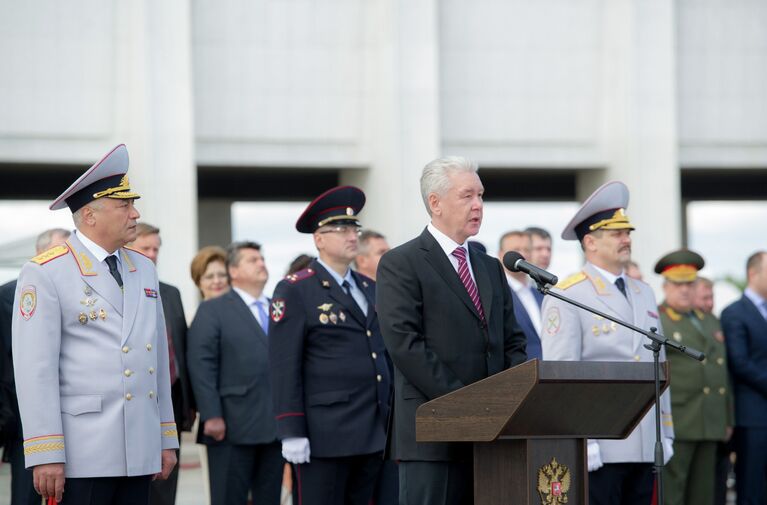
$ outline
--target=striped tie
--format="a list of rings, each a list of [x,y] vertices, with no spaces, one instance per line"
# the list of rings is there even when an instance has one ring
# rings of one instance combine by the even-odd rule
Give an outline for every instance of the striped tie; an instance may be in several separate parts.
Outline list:
[[[466,250],[462,247],[457,247],[451,254],[458,259],[458,274],[471,299],[479,314],[482,321],[485,321],[485,316],[476,285],[470,274],[466,257]]]

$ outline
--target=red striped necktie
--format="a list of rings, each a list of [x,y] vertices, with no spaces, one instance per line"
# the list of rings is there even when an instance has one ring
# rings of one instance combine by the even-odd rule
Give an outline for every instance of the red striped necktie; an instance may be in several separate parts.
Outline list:
[[[466,256],[466,250],[462,247],[457,247],[451,254],[458,259],[458,274],[471,299],[479,314],[482,321],[485,321],[485,317],[477,287],[470,273]]]

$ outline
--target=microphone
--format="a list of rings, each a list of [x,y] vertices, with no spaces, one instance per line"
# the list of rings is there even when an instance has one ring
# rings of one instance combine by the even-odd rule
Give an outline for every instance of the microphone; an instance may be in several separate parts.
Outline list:
[[[540,285],[556,285],[558,281],[557,276],[526,261],[522,255],[516,251],[508,251],[503,258],[503,265],[512,272],[524,272]]]

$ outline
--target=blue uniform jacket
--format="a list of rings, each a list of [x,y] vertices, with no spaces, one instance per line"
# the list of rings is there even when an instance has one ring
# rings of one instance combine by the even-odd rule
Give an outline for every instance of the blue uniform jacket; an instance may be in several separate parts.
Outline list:
[[[391,369],[382,338],[375,309],[375,282],[361,274],[353,273],[356,284],[365,294],[369,305],[367,318],[351,297],[345,293],[333,277],[315,260],[309,267],[282,280],[275,289],[270,312],[270,372],[273,400],[279,438],[309,437],[312,457],[339,457],[374,453],[384,449],[391,391]]]

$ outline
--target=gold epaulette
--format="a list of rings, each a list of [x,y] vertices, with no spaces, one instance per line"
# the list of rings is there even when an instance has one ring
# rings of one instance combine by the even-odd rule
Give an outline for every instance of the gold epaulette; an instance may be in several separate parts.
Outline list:
[[[678,322],[682,319],[682,315],[680,314],[670,307],[666,306],[665,305],[662,309],[672,321]]]
[[[555,287],[562,290],[565,290],[574,285],[586,279],[587,279],[587,275],[582,271],[577,273],[570,276],[562,281],[559,282]]]
[[[126,249],[139,254],[149,259],[151,259],[143,252],[133,247],[128,246],[124,246],[124,249]]]
[[[68,247],[63,245],[59,245],[52,248],[36,256],[29,261],[31,261],[40,265],[44,264],[68,253],[69,251]]]

